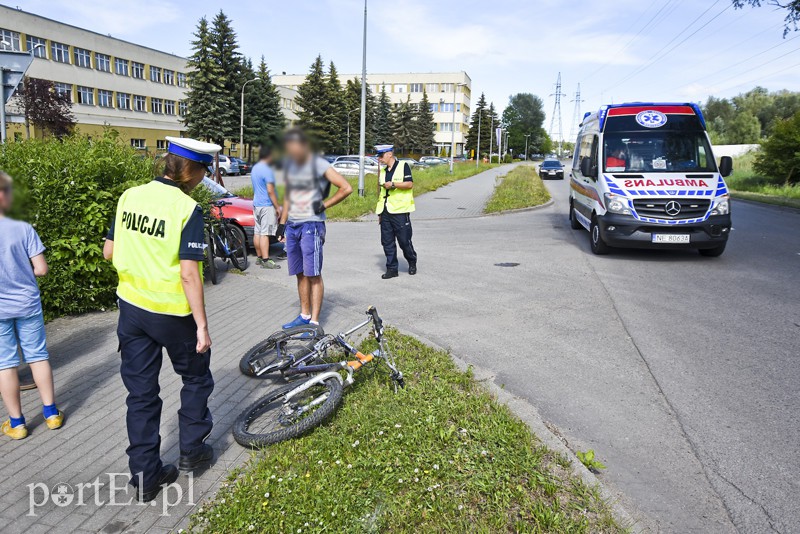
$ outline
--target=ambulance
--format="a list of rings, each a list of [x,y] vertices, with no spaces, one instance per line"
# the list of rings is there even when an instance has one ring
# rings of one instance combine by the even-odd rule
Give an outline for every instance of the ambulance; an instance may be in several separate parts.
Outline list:
[[[576,141],[569,199],[569,219],[573,229],[585,228],[590,234],[591,250],[596,254],[606,254],[614,248],[670,248],[697,249],[701,255],[716,257],[724,252],[731,228],[730,197],[724,178],[733,172],[732,158],[725,156],[717,163],[713,155],[702,112],[695,103],[627,103],[606,106],[585,115]]]

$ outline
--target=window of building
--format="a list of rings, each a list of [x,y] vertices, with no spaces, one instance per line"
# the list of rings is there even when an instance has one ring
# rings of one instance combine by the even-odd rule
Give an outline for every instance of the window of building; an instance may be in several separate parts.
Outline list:
[[[142,150],[146,149],[146,140],[144,139],[138,139],[132,138],[131,141],[131,147],[138,150]]]
[[[175,83],[175,72],[172,70],[164,69],[163,74],[163,83],[169,85],[174,85]]]
[[[144,79],[144,64],[136,62],[131,62],[131,74],[133,78]]]
[[[177,75],[177,83],[178,87],[186,87],[187,85],[187,78],[185,73],[178,72]]]
[[[159,67],[150,66],[150,80],[157,83],[161,83],[162,81],[162,69]]]
[[[410,92],[413,93],[419,93],[423,92],[423,84],[421,83],[414,83],[410,84]]]
[[[162,139],[158,139],[156,142],[156,146],[157,150],[166,150],[166,140]]]
[[[69,46],[64,44],[52,41],[51,44],[51,59],[57,62],[66,63],[70,63],[69,54]]]
[[[104,72],[111,72],[111,63],[109,55],[99,53],[95,53],[95,66],[96,70]]]
[[[163,114],[163,100],[159,98],[151,98],[151,109],[152,113],[161,114]]]
[[[133,100],[133,110],[140,112],[146,112],[146,97],[138,95],[134,95]]]
[[[450,93],[454,92],[454,84],[452,83],[444,83],[442,84],[441,85],[441,92]]]
[[[426,92],[431,93],[439,92],[438,84],[436,83],[427,83],[426,86]]]
[[[184,101],[180,101],[178,104],[178,112],[181,117],[185,117],[187,113],[188,107],[187,103]]]
[[[28,35],[26,38],[26,47],[29,52],[32,51],[34,56],[40,58],[46,58],[46,41],[45,39],[32,36]]]
[[[438,107],[440,106],[436,103],[431,103],[430,106],[430,111],[436,113],[434,112],[438,112]]]
[[[97,93],[98,99],[98,105],[102,107],[113,107],[113,92],[108,90],[103,90],[99,89]]]
[[[439,131],[446,132],[452,132],[453,130],[453,124],[452,122],[448,122],[446,123],[440,123],[439,126]]]
[[[83,86],[78,86],[77,92],[78,100],[78,104],[90,105],[94,105],[94,91],[92,88]]]
[[[164,114],[169,115],[175,115],[175,101],[173,100],[164,100]]]
[[[440,106],[440,111],[445,112],[452,112],[453,110],[453,104],[451,103],[442,103]]]
[[[129,74],[129,65],[128,60],[120,58],[115,58],[115,71],[117,75],[128,76]]]
[[[87,68],[91,68],[91,52],[88,50],[76,47],[74,49],[74,65],[81,67]]]
[[[54,87],[55,91],[59,94],[68,96],[70,101],[72,101],[72,86],[73,85],[59,82],[55,82]]]
[[[131,108],[131,98],[130,94],[126,93],[122,93],[118,92],[117,95],[117,109],[130,110]]]
[[[407,84],[395,84],[394,87],[394,92],[399,93],[405,93],[407,88]]]
[[[21,51],[20,33],[4,29],[0,29],[0,50],[9,51]]]

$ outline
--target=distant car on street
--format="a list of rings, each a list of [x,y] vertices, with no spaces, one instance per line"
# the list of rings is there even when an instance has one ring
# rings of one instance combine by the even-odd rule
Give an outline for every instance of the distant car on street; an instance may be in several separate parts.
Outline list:
[[[551,178],[556,179],[564,179],[564,165],[557,159],[547,158],[539,165],[539,174],[542,179],[547,179]]]
[[[428,156],[422,156],[419,161],[422,165],[429,166],[435,166],[439,165],[448,164],[449,160],[440,157]]]
[[[378,160],[370,156],[364,156],[365,173],[374,174],[378,174],[379,170],[379,165]],[[334,163],[347,162],[355,163],[356,169],[358,169],[360,160],[360,156],[356,155],[348,155],[346,156],[341,156],[337,157]],[[355,174],[359,174],[357,170]]]
[[[232,175],[236,175],[240,173],[240,170],[238,164],[234,159],[227,156],[223,154],[219,154],[219,160],[220,174],[221,176]],[[213,175],[215,173],[214,164],[212,163],[208,168],[209,172]]]
[[[402,163],[406,163],[410,166],[412,170],[417,169],[424,169],[427,167],[423,164],[422,164],[418,161],[412,158],[401,158],[398,160]]]
[[[330,163],[332,164],[333,163],[341,156],[337,155],[323,155],[322,157]]]
[[[240,158],[233,157],[232,160],[238,164],[239,172],[240,175],[245,175],[250,174],[252,169],[252,165]]]
[[[343,176],[359,176],[359,166],[358,162],[350,161],[337,161],[332,164],[332,168],[333,168]],[[367,168],[365,165],[365,173],[367,172]]]

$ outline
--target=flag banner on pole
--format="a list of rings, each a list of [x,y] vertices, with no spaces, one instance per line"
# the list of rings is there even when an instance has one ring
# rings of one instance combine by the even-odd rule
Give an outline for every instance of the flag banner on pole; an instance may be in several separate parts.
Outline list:
[[[498,127],[497,129],[496,127],[496,134],[497,146],[500,147],[502,143],[502,128]]]

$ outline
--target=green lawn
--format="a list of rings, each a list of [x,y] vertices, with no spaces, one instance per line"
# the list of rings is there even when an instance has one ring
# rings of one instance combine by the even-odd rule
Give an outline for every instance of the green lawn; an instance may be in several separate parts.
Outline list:
[[[517,167],[504,177],[496,187],[492,196],[484,209],[484,213],[493,213],[536,206],[543,204],[550,200],[550,196],[541,179],[536,172],[536,167],[532,165],[522,165]]]
[[[342,405],[330,422],[303,437],[255,452],[247,465],[232,474],[213,501],[203,506],[190,520],[192,532],[415,532],[618,532],[622,530],[596,491],[569,474],[569,461],[549,451],[509,409],[495,401],[470,375],[458,370],[447,353],[438,351],[396,331],[389,331],[389,342],[397,357],[397,364],[406,376],[406,388],[395,393],[386,374],[363,371],[345,395]],[[368,341],[366,349],[374,349],[374,341]]]
[[[413,170],[414,182],[414,194],[417,196],[437,189],[452,182],[469,177],[489,169],[498,165],[481,164],[477,169],[474,162],[455,163],[453,175],[449,174],[449,166],[444,165],[422,170]],[[362,216],[374,210],[377,203],[377,176],[370,174],[365,177],[365,197],[358,197],[358,177],[348,177],[348,180],[353,187],[354,191],[345,201],[327,211],[328,220],[356,220]],[[251,185],[235,190],[233,193],[246,198],[252,198],[253,194]],[[281,199],[283,195],[283,187],[278,187],[278,194]]]
[[[800,185],[790,185],[779,180],[760,177],[753,168],[755,153],[751,152],[735,158],[733,175],[725,179],[734,197],[780,205],[790,206],[800,208]]]

